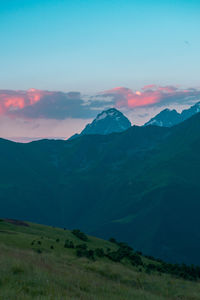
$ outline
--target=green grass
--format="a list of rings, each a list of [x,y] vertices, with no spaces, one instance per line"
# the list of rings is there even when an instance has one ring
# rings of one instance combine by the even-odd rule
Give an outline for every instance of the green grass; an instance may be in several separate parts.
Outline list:
[[[73,300],[77,299],[88,300],[108,300],[112,299],[116,300],[137,299],[141,300],[182,299],[200,299],[200,283],[179,279],[166,274],[159,274],[155,272],[150,274],[146,273],[143,267],[135,267],[125,260],[120,263],[113,262],[107,258],[98,258],[93,261],[85,258],[77,258],[75,250],[63,248],[66,239],[72,240],[75,245],[84,243],[67,230],[29,223],[29,227],[14,225],[1,220],[0,225],[0,299],[5,300],[42,299],[48,299],[57,300],[68,299]],[[89,249],[102,248],[105,250],[109,248],[114,251],[117,247],[115,244],[99,239],[90,236],[87,244]],[[142,258],[145,263],[150,262],[147,258]],[[52,245],[54,249],[50,249]]]

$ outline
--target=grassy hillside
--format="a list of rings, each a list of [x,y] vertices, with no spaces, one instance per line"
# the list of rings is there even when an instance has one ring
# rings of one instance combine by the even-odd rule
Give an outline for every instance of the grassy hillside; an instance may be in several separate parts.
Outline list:
[[[158,300],[165,299],[192,299],[190,300],[200,299],[200,284],[198,280],[194,281],[181,279],[174,275],[166,274],[162,272],[154,271],[149,266],[154,265],[158,267],[161,263],[142,256],[133,252],[135,256],[141,258],[142,264],[137,265],[136,260],[133,263],[125,257],[118,262],[111,260],[108,255],[101,256],[96,249],[100,249],[105,253],[116,253],[119,249],[119,244],[87,236],[85,242],[79,238],[70,231],[63,229],[56,228],[24,222],[16,222],[12,220],[0,220],[0,299],[7,300],[40,299],[50,299],[54,300],[69,299],[96,300],[117,299],[115,300],[138,299]],[[82,244],[86,244],[88,251],[92,251],[93,255],[80,257],[80,249]],[[75,248],[69,248],[69,242],[74,245]],[[85,235],[81,236],[85,240]]]

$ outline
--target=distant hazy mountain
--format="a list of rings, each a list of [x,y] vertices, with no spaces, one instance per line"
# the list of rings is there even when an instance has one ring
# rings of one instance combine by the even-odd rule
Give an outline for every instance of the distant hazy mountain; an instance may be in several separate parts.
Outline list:
[[[128,118],[124,116],[121,112],[114,108],[110,108],[110,109],[102,111],[102,112],[98,114],[96,118],[89,124],[87,124],[83,131],[79,134],[82,135],[91,135],[98,134],[105,135],[113,133],[120,132],[124,131],[131,127],[131,123],[128,119]],[[76,134],[69,139],[73,139],[78,137],[80,135]]]
[[[144,126],[153,125],[164,127],[171,127],[180,123],[189,118],[200,111],[200,102],[197,103],[188,109],[183,110],[182,113],[179,113],[175,110],[166,109],[162,111],[154,117],[144,124]]]

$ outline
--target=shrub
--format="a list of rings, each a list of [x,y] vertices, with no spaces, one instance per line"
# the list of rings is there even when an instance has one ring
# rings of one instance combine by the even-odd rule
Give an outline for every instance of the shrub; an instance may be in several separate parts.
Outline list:
[[[86,242],[88,241],[88,238],[85,233],[82,232],[78,229],[74,229],[73,231],[72,229],[72,234],[76,236],[78,238]]]
[[[139,268],[138,271],[141,272],[142,272],[142,268]]]
[[[95,251],[95,255],[99,257],[104,257],[105,255],[104,250],[101,248],[96,248]]]
[[[108,252],[106,253],[107,257],[113,261],[118,262],[119,262],[124,258],[126,258],[130,260],[132,264],[137,266],[139,265],[143,265],[143,263],[140,256],[138,254],[134,253],[132,247],[129,246],[125,243],[117,242],[117,244],[119,247],[116,251]]]
[[[122,258],[119,253],[118,251],[112,251],[114,252],[109,252],[107,255],[108,258],[115,262],[120,262]]]
[[[85,251],[81,250],[82,249],[77,249],[76,252],[77,257],[84,257],[85,255]]]
[[[134,254],[130,254],[129,257],[130,260],[132,265],[136,266],[143,265],[143,263],[141,257],[136,253],[132,253]]]
[[[66,240],[64,246],[66,248],[75,248],[73,242],[69,240]]]
[[[61,240],[58,238],[57,237],[56,242],[59,242]]]
[[[109,242],[117,244],[117,243],[116,239],[111,237],[110,239],[109,237]]]
[[[117,245],[121,248],[126,249],[126,251],[132,252],[133,250],[134,249],[127,244],[122,242],[118,242]]]
[[[11,272],[15,275],[18,275],[24,273],[24,270],[19,266],[13,266],[11,271],[13,271]]]
[[[94,260],[94,251],[92,250],[88,250],[86,254],[86,257],[90,259]]]
[[[76,249],[86,250],[87,249],[87,245],[85,244],[80,244],[76,246]]]
[[[94,261],[94,251],[89,249],[90,250],[87,250],[87,246],[86,244],[83,244],[76,246],[76,255],[79,257],[86,257],[90,259],[93,259]]]

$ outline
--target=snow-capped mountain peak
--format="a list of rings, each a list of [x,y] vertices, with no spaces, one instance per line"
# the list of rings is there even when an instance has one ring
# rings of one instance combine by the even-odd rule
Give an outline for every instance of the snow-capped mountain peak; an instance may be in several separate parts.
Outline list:
[[[121,112],[114,108],[110,108],[110,109],[102,111],[103,112],[99,113],[92,123],[88,124],[85,128],[81,133],[81,135],[90,134],[100,134],[104,135],[109,134],[115,132],[121,132],[131,127],[131,123],[130,122]]]
[[[153,125],[164,127],[170,127],[174,125],[179,123],[180,119],[180,114],[175,110],[165,109],[162,111],[154,117],[148,121],[148,122],[144,124],[144,126]]]
[[[188,109],[183,110],[181,113],[179,113],[175,110],[165,109],[158,114],[147,122],[147,123],[144,124],[144,126],[153,125],[164,127],[171,127],[179,123],[180,123],[189,118],[195,114],[200,112],[200,102],[198,102],[192,106]]]

